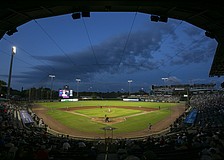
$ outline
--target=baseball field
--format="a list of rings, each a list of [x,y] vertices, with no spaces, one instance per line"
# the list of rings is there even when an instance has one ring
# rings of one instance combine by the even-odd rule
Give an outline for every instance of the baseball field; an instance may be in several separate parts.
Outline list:
[[[179,116],[183,113],[185,108],[183,104],[177,103],[143,102],[135,102],[113,101],[109,101],[103,100],[101,101],[89,101],[67,102],[52,102],[38,103],[34,106],[32,110],[37,114],[39,118],[43,118],[44,123],[48,125],[52,129],[58,132],[74,136],[80,137],[99,137],[108,136],[119,137],[131,137],[149,135],[147,134],[159,132],[169,127],[170,124]]]

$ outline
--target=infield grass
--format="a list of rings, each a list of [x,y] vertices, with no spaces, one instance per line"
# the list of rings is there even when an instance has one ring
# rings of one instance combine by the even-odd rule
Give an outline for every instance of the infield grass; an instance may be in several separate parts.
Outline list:
[[[111,118],[112,117],[117,118],[115,117],[120,117],[127,116],[139,113],[142,113],[142,111],[140,110],[124,109],[120,108],[95,108],[93,109],[89,109],[77,110],[73,111],[75,112],[86,115],[90,117],[103,117],[107,116]]]

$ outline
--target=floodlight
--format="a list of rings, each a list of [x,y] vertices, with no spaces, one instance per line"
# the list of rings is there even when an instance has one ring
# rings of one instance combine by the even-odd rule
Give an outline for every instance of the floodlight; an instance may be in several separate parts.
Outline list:
[[[55,75],[49,75],[50,78],[55,78]]]
[[[77,78],[76,77],[76,82],[81,82],[81,79]]]
[[[81,81],[81,79],[80,78],[76,78],[77,86],[77,99],[79,96],[79,90],[78,92],[79,88],[79,84]]]
[[[12,49],[12,54],[16,54],[16,46],[13,46]]]
[[[132,80],[128,80],[129,88],[129,97],[130,95],[130,84],[134,81]]]
[[[216,36],[212,33],[208,31],[206,31],[205,34],[206,36],[212,39],[216,38],[214,37]]]
[[[5,33],[9,36],[13,35],[16,31],[17,32],[19,31],[15,28],[9,30]]]
[[[51,83],[50,96],[50,100],[52,100],[52,92],[53,84],[53,80],[55,77],[55,75],[49,74],[49,78],[51,78]]]
[[[158,17],[160,16],[155,15],[151,15],[151,21],[158,22],[160,18]]]
[[[72,16],[73,19],[80,19],[81,16],[80,13],[73,13]]]

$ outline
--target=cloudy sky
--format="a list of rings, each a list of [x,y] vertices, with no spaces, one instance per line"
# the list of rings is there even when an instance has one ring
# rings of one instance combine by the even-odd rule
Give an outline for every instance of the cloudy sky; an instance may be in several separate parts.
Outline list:
[[[0,41],[0,60],[1,68],[0,79],[8,82],[9,69],[11,56],[11,50],[12,46],[17,46],[17,52],[14,58],[11,85],[12,88],[20,90],[22,88],[27,89],[31,87],[50,87],[51,81],[49,74],[55,75],[53,82],[53,89],[57,90],[65,85],[69,85],[71,89],[76,90],[76,78],[82,79],[79,85],[79,91],[127,91],[129,88],[128,80],[132,80],[131,87],[131,91],[136,91],[141,89],[148,91],[151,85],[206,83],[215,83],[219,86],[223,79],[216,77],[209,77],[209,73],[217,43],[214,39],[210,39],[204,35],[205,31],[183,21],[169,18],[167,23],[150,21],[150,15],[141,13],[113,13],[109,12],[103,13],[95,13],[89,17],[73,20],[71,14],[34,20],[18,27],[18,32],[11,36],[5,35]],[[168,77],[167,81],[161,80]]]

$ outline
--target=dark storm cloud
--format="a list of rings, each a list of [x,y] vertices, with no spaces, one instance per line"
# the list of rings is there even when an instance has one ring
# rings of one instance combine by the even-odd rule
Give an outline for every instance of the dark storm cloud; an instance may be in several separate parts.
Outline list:
[[[190,44],[184,44],[188,41],[184,42],[180,41],[176,43],[176,47],[174,48],[175,52],[175,54],[171,56],[167,56],[167,58],[170,66],[171,65],[186,65],[194,63],[197,63],[206,62],[211,59],[214,55],[217,44],[216,41],[209,38],[205,36],[204,31],[195,27],[185,26],[183,30],[182,31],[189,40]]]
[[[10,77],[18,79],[24,79],[33,78],[36,76],[34,75],[22,74],[20,75],[13,75]],[[7,78],[10,76],[8,75],[0,75],[0,77],[4,77]]]
[[[173,57],[170,58],[170,65],[180,65],[184,64],[186,65],[194,63],[197,63],[206,62],[212,58],[213,58],[215,52],[216,46],[217,44],[213,41],[211,41],[207,39],[203,39],[202,41],[195,43],[194,43],[188,48],[184,48],[182,51],[181,48],[178,48],[177,54]]]
[[[154,25],[155,28],[151,28],[143,31],[132,32],[127,42],[128,35],[124,34],[111,38],[97,45],[93,45],[93,50],[89,47],[82,51],[71,53],[73,54],[62,53],[59,55],[52,56],[38,57],[39,59],[47,61],[48,65],[37,66],[31,69],[36,71],[26,72],[25,74],[45,75],[46,73],[53,74],[57,75],[58,79],[65,80],[74,79],[74,76],[77,76],[83,79],[89,79],[93,78],[95,74],[106,73],[114,74],[115,73],[126,73],[130,71],[135,72],[141,70],[152,70],[156,68],[156,63],[157,63],[154,59],[154,55],[160,48],[160,44],[164,36],[168,35],[173,28],[173,24],[159,25]]]

